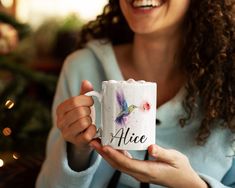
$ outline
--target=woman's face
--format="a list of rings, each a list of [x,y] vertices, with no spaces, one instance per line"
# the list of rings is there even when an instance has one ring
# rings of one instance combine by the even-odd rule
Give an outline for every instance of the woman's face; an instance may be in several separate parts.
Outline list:
[[[131,29],[136,33],[141,34],[145,34],[159,32],[176,32],[181,26],[182,22],[190,4],[190,0],[119,0],[120,6],[123,13]]]

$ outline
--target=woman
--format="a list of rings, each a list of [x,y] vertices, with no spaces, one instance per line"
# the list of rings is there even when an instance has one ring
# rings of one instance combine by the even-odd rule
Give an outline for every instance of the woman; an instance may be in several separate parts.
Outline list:
[[[37,181],[37,187],[96,187],[159,187],[163,186],[180,188],[225,187],[235,187],[235,162],[234,158],[235,149],[233,145],[235,138],[232,133],[235,129],[234,119],[235,109],[235,98],[234,27],[232,19],[232,1],[218,0],[209,1],[205,0],[198,1],[194,0],[110,0],[102,15],[98,16],[96,20],[89,23],[82,29],[80,45],[83,49],[78,50],[67,58],[61,73],[54,101],[53,112],[54,126],[50,132],[47,148],[47,156]],[[120,152],[108,146],[101,146],[98,140],[92,139],[96,133],[96,128],[90,116],[93,99],[83,94],[94,89],[100,91],[101,81],[110,79],[121,80],[129,78],[157,82],[158,86],[158,99],[156,145],[149,146],[148,151],[131,151],[132,158],[127,152]],[[150,160],[144,160],[149,156]]]

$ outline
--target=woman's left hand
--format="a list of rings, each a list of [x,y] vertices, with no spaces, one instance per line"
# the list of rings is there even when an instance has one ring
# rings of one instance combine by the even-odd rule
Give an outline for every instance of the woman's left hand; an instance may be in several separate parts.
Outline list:
[[[148,149],[149,155],[155,159],[153,160],[143,161],[130,158],[122,152],[116,150],[109,146],[102,146],[97,140],[93,140],[90,145],[114,168],[131,176],[141,182],[145,182],[175,188],[208,188],[207,184],[202,180],[192,168],[187,157],[181,153],[175,150],[169,149],[165,149],[159,146],[155,145],[151,145]]]

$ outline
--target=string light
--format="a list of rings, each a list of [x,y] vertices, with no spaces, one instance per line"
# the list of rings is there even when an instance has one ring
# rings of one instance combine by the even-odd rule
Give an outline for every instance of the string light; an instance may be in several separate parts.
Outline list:
[[[14,107],[15,103],[11,100],[7,100],[5,104],[5,107],[9,109],[12,109]]]
[[[0,167],[3,167],[4,166],[4,162],[1,158],[0,160]]]
[[[20,156],[20,154],[15,152],[16,153],[13,153],[12,157],[14,158],[12,159],[18,160]]]
[[[4,128],[2,132],[4,136],[10,136],[12,132],[12,131],[9,127],[5,127],[7,128]]]

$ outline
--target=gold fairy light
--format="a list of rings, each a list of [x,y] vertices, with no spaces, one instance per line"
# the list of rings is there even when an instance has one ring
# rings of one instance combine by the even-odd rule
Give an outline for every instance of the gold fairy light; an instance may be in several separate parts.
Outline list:
[[[9,109],[12,109],[14,107],[15,103],[11,100],[7,100],[5,104],[5,107]]]
[[[115,16],[112,20],[112,24],[113,22],[114,24],[118,23],[120,19],[118,19],[120,18],[116,16],[116,18]]]
[[[4,162],[1,158],[0,160],[0,167],[3,167],[4,166]]]
[[[12,132],[11,128],[7,127],[5,128],[4,128],[2,132],[4,136],[10,136]]]
[[[20,156],[20,154],[16,152],[14,152],[12,156],[14,158],[12,159],[18,160]]]

